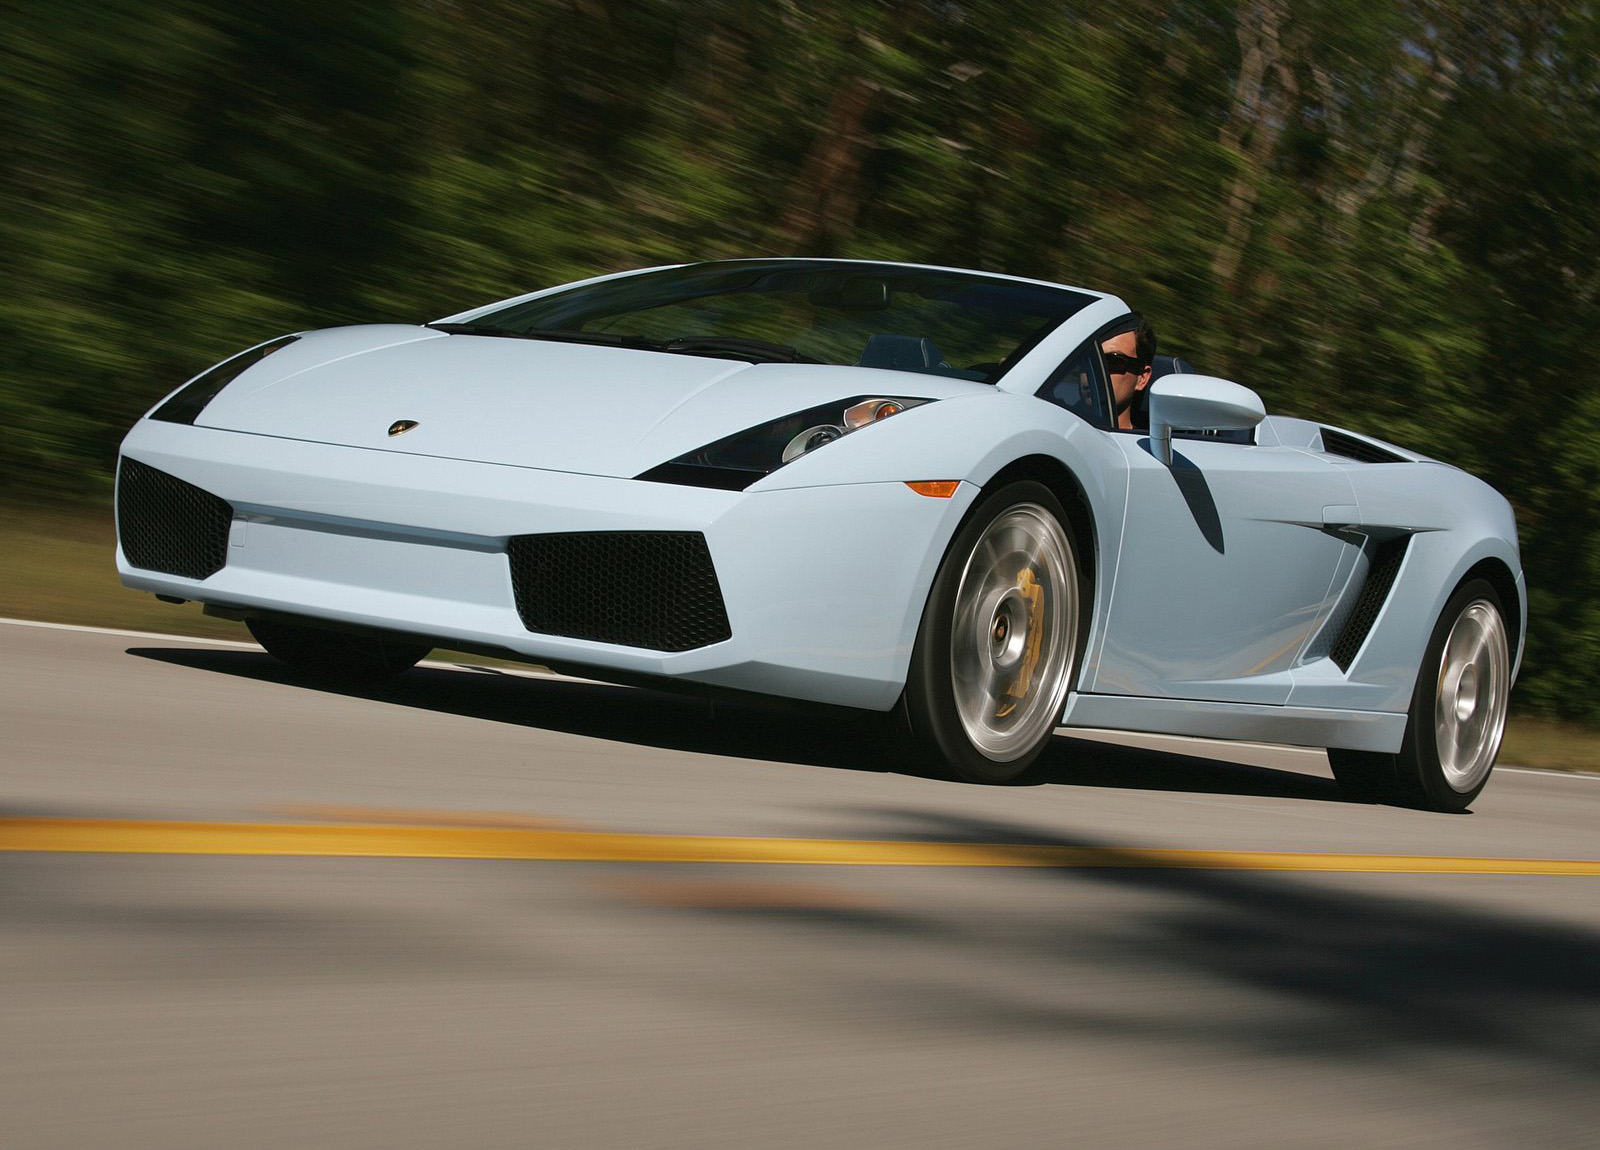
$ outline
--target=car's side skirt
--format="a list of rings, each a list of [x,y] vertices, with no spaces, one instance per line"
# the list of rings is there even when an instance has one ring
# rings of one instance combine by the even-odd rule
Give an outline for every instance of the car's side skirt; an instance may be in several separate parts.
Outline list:
[[[1070,695],[1061,726],[1121,730],[1320,747],[1333,747],[1391,753],[1399,751],[1407,718],[1405,713],[1354,711],[1318,708],[1087,694]]]

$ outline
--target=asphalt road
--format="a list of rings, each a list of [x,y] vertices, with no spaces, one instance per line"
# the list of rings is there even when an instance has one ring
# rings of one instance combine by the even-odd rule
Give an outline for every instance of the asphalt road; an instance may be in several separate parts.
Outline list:
[[[1470,815],[1433,815],[1342,802],[1320,753],[1238,745],[1058,737],[1041,786],[977,788],[899,773],[873,724],[482,669],[425,667],[364,695],[307,686],[248,647],[0,624],[0,1147],[22,1148],[667,1147],[1595,1147],[1600,1132],[1600,778],[1500,770]]]

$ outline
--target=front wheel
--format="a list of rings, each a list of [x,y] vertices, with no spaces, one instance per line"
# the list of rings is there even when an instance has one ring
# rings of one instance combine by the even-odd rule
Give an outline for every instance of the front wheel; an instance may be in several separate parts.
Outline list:
[[[1463,584],[1449,600],[1436,625],[1419,672],[1400,753],[1392,754],[1329,749],[1330,766],[1342,789],[1352,798],[1444,812],[1463,812],[1486,786],[1503,737],[1511,680],[1510,647],[1502,602],[1490,583],[1476,579]]]
[[[1010,484],[983,497],[954,539],[934,582],[912,657],[902,709],[919,749],[962,779],[983,784],[1019,781],[1045,748],[1058,722],[1076,669],[1082,602],[1076,551],[1066,515],[1054,494],[1044,485],[1029,481]]]
[[[432,648],[375,634],[350,634],[272,619],[246,619],[250,632],[267,652],[292,667],[311,675],[334,679],[366,681],[383,679],[410,668],[427,655]]]

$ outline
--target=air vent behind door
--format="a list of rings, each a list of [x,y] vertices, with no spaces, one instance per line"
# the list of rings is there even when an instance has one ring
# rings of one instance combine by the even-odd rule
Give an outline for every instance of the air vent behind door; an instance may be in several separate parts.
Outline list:
[[[1321,428],[1322,449],[1329,454],[1338,455],[1366,463],[1403,463],[1411,460],[1370,442],[1330,428]]]

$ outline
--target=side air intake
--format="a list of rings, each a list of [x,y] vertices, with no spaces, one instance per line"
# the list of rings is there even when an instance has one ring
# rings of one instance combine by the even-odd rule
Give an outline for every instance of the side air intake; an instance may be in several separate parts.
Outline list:
[[[1392,589],[1410,540],[1410,536],[1401,536],[1380,544],[1374,552],[1366,579],[1344,626],[1328,654],[1342,670],[1347,671],[1371,630]]]
[[[1330,428],[1321,428],[1322,449],[1328,453],[1367,463],[1394,463],[1411,462],[1404,457],[1377,445]]]
[[[225,565],[233,508],[226,501],[200,488],[136,460],[124,458],[120,460],[117,487],[117,518],[119,539],[127,562],[136,567],[198,580],[209,577]]]
[[[507,543],[515,603],[524,626],[532,632],[670,652],[690,650],[731,638],[731,630],[720,588],[704,536],[697,532],[589,532],[513,536]]]

